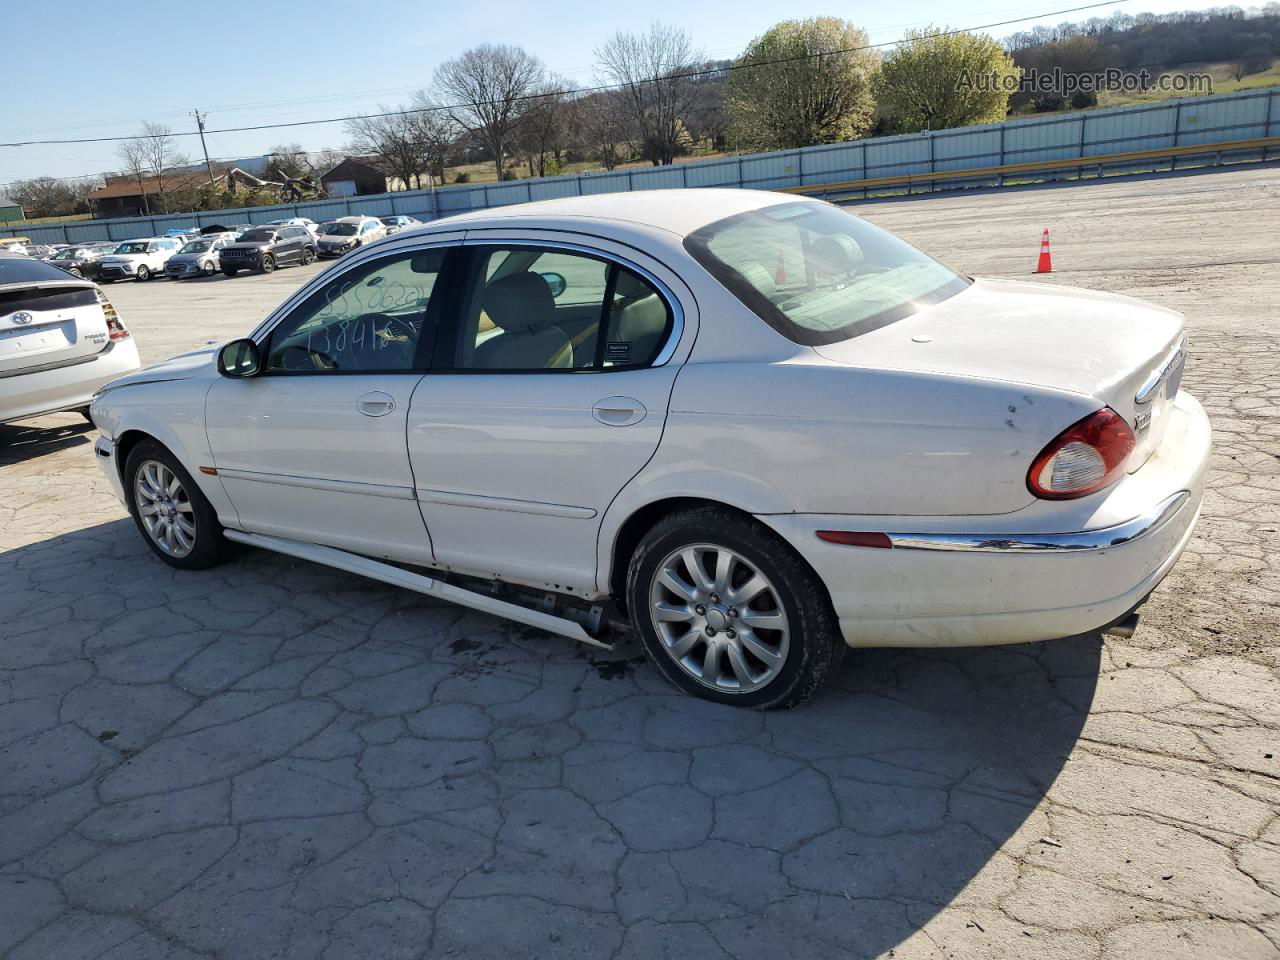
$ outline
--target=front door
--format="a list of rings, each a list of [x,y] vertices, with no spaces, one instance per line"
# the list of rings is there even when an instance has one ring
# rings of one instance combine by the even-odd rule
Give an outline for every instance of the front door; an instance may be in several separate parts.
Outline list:
[[[218,380],[207,395],[205,418],[217,472],[245,530],[321,543],[369,555],[417,563],[431,563],[431,545],[415,497],[414,479],[406,449],[405,432],[410,403],[429,363],[437,326],[437,280],[447,255],[442,248],[398,252],[358,264],[321,283],[279,322],[260,344],[264,368],[257,377]]]
[[[608,504],[655,453],[661,436],[677,367],[666,361],[683,325],[681,306],[646,268],[622,265],[614,256],[546,242],[475,244],[468,239],[448,336],[442,336],[432,371],[414,394],[408,425],[409,451],[422,512],[431,533],[438,564],[469,573],[521,581],[557,590],[591,590],[595,585],[597,532]]]

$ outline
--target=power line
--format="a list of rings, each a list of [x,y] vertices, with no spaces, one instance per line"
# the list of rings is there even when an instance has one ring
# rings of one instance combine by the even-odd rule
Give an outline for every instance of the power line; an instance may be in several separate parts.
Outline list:
[[[515,102],[573,95],[579,96],[616,90],[637,85],[717,75],[739,70],[798,62],[836,55],[900,45],[903,41],[887,41],[880,43],[863,45],[764,61],[693,70],[646,78],[630,83],[600,84],[592,87],[547,91],[511,98]],[[401,109],[364,114],[203,130],[207,134],[250,132],[349,122],[406,115],[457,110],[479,104],[471,102],[443,105],[434,105],[418,109]],[[1104,0],[1099,2],[964,28],[937,32],[918,39],[932,39],[1007,26],[1039,19],[1118,5],[1130,0]],[[104,137],[0,142],[0,147],[14,147],[132,141],[136,136]],[[199,136],[200,131],[177,131],[171,136]]]

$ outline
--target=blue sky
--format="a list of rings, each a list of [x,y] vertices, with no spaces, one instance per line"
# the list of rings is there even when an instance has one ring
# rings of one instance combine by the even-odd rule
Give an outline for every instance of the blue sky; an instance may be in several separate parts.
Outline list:
[[[737,55],[746,43],[783,17],[838,15],[866,28],[875,42],[895,40],[908,28],[931,23],[967,27],[1078,6],[1087,0],[967,0],[962,5],[935,0],[899,0],[895,3],[778,4],[775,0],[676,0],[543,4],[525,2],[437,3],[313,0],[302,6],[264,2],[203,5],[147,0],[93,7],[21,0],[0,0],[4,37],[21,48],[4,56],[4,93],[0,100],[0,141],[130,135],[148,118],[180,130],[195,130],[189,113],[195,106],[207,112],[210,129],[347,115],[397,105],[430,82],[436,64],[482,42],[520,44],[577,84],[591,83],[595,47],[618,29],[640,30],[654,19],[684,27],[711,58]],[[76,176],[118,167],[112,143],[0,148],[0,183],[39,175]],[[209,153],[217,159],[256,155],[281,142],[298,141],[308,149],[342,146],[345,136],[341,124],[211,135]],[[1035,25],[1122,11],[1133,14],[1197,8],[1206,4],[1173,0],[1130,0],[1115,6],[1068,16],[1054,16],[994,31],[998,36]],[[183,150],[198,159],[199,140],[183,138]]]

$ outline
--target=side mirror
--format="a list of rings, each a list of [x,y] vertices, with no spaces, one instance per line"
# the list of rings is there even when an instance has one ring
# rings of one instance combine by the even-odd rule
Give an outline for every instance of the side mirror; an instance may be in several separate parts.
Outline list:
[[[558,273],[552,272],[544,272],[539,274],[547,284],[553,298],[558,298],[567,289],[567,282],[564,276]]]
[[[218,353],[217,365],[220,375],[231,378],[248,378],[257,375],[261,369],[261,359],[258,346],[253,340],[245,338],[232,341],[224,345]]]

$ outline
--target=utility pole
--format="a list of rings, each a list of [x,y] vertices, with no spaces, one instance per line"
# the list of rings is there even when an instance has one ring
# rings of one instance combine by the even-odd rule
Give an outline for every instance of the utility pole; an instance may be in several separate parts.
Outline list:
[[[197,123],[210,184],[215,183],[215,178],[212,166],[209,157],[204,134],[204,121],[207,114],[202,114],[197,108],[192,114]]]

